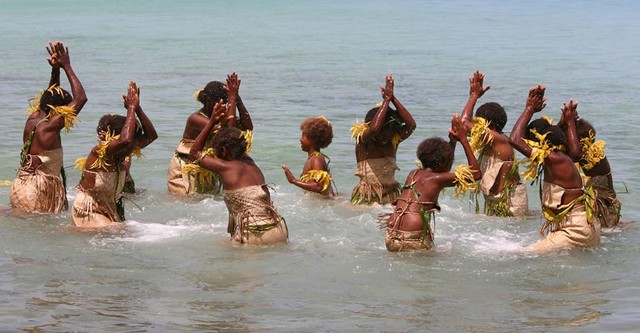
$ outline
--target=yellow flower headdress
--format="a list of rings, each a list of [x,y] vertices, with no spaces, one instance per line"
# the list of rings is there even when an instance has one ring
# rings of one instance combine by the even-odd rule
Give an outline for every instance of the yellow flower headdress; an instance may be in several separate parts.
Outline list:
[[[477,183],[474,178],[473,171],[469,165],[465,164],[460,164],[462,165],[458,165],[454,171],[455,178],[454,195],[458,197],[463,194],[470,190],[475,191],[477,187]]]
[[[201,92],[202,93],[204,90],[204,88],[203,88],[196,90],[194,94],[194,96],[193,94],[195,100],[198,101],[198,98]]]
[[[490,122],[482,117],[476,117],[472,120],[474,124],[470,131],[470,145],[473,151],[477,154],[481,150],[487,145],[493,141],[493,136],[492,136],[489,128]]]
[[[553,121],[552,118],[548,117],[550,116],[544,115],[540,117],[542,118],[541,119],[547,120],[546,121],[550,124],[548,125],[553,125]]]
[[[64,127],[66,132],[70,132],[71,128],[75,126],[77,122],[77,116],[74,108],[66,105],[59,106],[47,105],[50,108],[49,115],[60,116],[64,119]],[[33,98],[28,101],[29,107],[27,110],[27,115],[30,115],[39,110],[40,110],[40,101],[44,90],[39,91]],[[54,84],[47,89],[51,94],[55,94],[62,95],[64,90],[58,85]]]
[[[245,153],[248,154],[251,152],[252,148],[252,144],[254,139],[254,135],[253,131],[249,130],[247,130],[241,132],[240,137],[245,139],[244,140],[246,141],[247,145]]]
[[[582,145],[583,159],[586,163],[584,165],[584,169],[589,170],[593,168],[596,164],[606,157],[604,150],[605,146],[605,141],[601,140],[595,141],[595,134],[592,129],[589,132],[589,136],[581,139],[580,141]]]

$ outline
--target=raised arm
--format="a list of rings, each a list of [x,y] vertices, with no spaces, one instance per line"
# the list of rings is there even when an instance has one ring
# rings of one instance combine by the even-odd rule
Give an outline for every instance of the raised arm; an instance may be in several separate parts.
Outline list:
[[[195,160],[200,159],[203,150],[206,142],[209,136],[216,125],[220,124],[220,120],[226,117],[226,111],[224,103],[221,99],[214,106],[214,110],[206,125],[200,133],[196,139],[190,150],[190,154],[191,158]]]
[[[144,148],[157,139],[158,135],[152,122],[144,112],[140,105],[134,110],[137,116],[140,121],[142,128],[143,134],[142,138],[136,139],[136,144],[140,149]],[[140,94],[140,88],[138,88],[138,97]]]
[[[574,162],[580,161],[583,157],[583,153],[577,133],[576,126],[575,122],[577,113],[576,111],[578,103],[576,100],[575,104],[571,98],[568,103],[563,103],[563,107],[561,107],[562,115],[566,126],[566,130],[565,134],[567,138],[568,150],[569,155]]]
[[[400,117],[404,120],[405,123],[401,129],[399,133],[402,140],[404,140],[412,134],[416,127],[416,123],[414,119],[408,111],[403,105],[397,98],[393,93],[391,100],[398,112]],[[390,74],[388,77],[389,78],[390,76],[392,81],[393,79]]]
[[[361,138],[362,142],[366,142],[374,138],[382,129],[384,125],[389,104],[393,98],[393,91],[394,83],[393,78],[390,73],[386,78],[385,86],[380,88],[382,93],[383,101],[378,111],[371,121],[367,129],[363,134]]]
[[[239,88],[241,80],[238,78],[235,72],[231,74],[233,74],[237,80],[236,99],[236,104],[238,112],[239,119],[236,121],[239,121],[238,128],[244,131],[253,131],[253,125],[251,117],[239,94]],[[226,80],[229,81],[229,76]]]
[[[492,87],[490,86],[483,86],[484,73],[477,71],[469,78],[469,83],[470,87],[469,92],[469,96],[468,100],[463,109],[461,117],[467,133],[470,131],[473,126],[473,111],[478,99],[487,91]]]
[[[527,157],[531,156],[532,149],[523,139],[525,135],[527,127],[534,113],[541,111],[546,105],[546,98],[544,97],[545,87],[541,85],[538,85],[530,89],[525,108],[523,112],[515,124],[510,136],[510,142],[513,147]]]
[[[107,147],[107,155],[112,156],[116,156],[131,149],[132,144],[135,138],[136,120],[135,114],[136,110],[139,106],[139,91],[134,81],[130,81],[127,91],[127,94],[123,96],[125,108],[127,109],[127,113],[125,122],[118,139],[113,140]]]
[[[68,50],[61,42],[55,42],[54,47],[55,51],[52,55],[52,61],[58,64],[65,72],[70,83],[73,99],[68,105],[74,108],[76,114],[78,114],[86,103],[87,99],[84,89],[73,69],[71,65]]]
[[[52,68],[50,80],[48,87],[55,86],[53,85],[60,86],[60,64],[55,56],[54,58],[55,50],[55,46],[52,42],[48,42],[48,46],[45,47],[50,56],[47,60],[49,64],[50,64]]]
[[[241,82],[238,78],[236,72],[231,72],[233,73],[227,75],[226,83],[225,87],[227,90],[227,103],[226,116],[230,126],[236,126],[235,121],[236,123],[235,112],[237,104],[237,99],[239,88]]]
[[[480,179],[481,177],[480,167],[467,138],[467,132],[462,120],[462,119],[458,114],[454,114],[452,121],[452,127],[449,131],[450,135],[456,140],[460,142],[463,147],[468,163],[472,171],[473,176],[476,181]]]

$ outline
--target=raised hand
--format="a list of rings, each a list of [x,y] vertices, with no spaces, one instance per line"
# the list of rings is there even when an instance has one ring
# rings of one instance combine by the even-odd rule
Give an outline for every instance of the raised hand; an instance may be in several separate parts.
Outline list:
[[[545,87],[541,85],[537,85],[534,87],[530,88],[529,93],[526,104],[526,109],[530,110],[534,113],[539,112],[546,106],[546,98],[544,97]]]
[[[225,121],[226,111],[225,103],[221,98],[219,101],[215,103],[211,117],[211,121],[218,123],[223,122]]]
[[[231,73],[227,75],[226,83],[225,87],[230,95],[232,94],[235,96],[239,95],[238,94],[239,88],[241,81],[238,77],[236,72]]]
[[[139,106],[139,95],[140,91],[135,82],[134,81],[130,81],[127,91],[127,95],[123,95],[124,103],[124,105],[127,110],[130,110],[135,111]]]
[[[46,49],[50,56],[47,60],[51,67],[55,69],[59,69],[61,66],[56,56],[55,57],[56,51],[56,49],[54,43],[50,42],[48,42],[48,46],[45,46]],[[57,41],[56,44],[58,43]]]
[[[383,100],[387,100],[388,101],[392,99],[393,99],[394,93],[393,91],[394,87],[394,80],[392,74],[388,74],[386,77],[385,81],[385,85],[384,87],[380,87]]]
[[[563,120],[566,122],[570,121],[572,122],[576,120],[577,118],[577,108],[578,104],[577,100],[575,103],[571,98],[568,103],[563,103],[563,107],[561,107],[562,115]]]
[[[489,90],[491,87],[490,85],[483,87],[483,81],[485,74],[479,71],[477,71],[473,73],[473,75],[469,78],[470,88],[470,96],[473,96],[478,98],[482,96],[485,92]]]
[[[65,47],[62,42],[58,41],[54,44],[54,52],[52,55],[53,60],[58,63],[60,67],[64,68],[68,68],[69,65],[70,67],[70,60],[68,50],[69,49]]]
[[[454,139],[460,142],[463,138],[466,139],[467,133],[462,121],[462,120],[459,114],[454,114],[451,121],[451,127],[448,131],[449,133],[449,137]]]

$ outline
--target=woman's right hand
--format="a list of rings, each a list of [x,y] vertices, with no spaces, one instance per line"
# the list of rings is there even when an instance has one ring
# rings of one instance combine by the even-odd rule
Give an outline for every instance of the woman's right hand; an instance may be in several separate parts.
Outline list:
[[[470,96],[475,96],[473,97],[479,98],[487,91],[492,87],[489,85],[485,87],[483,87],[483,81],[485,74],[479,71],[479,70],[475,72],[474,72],[472,76],[469,78],[470,88]]]
[[[530,88],[529,93],[526,104],[526,109],[531,111],[534,113],[540,112],[546,105],[546,98],[544,97],[544,93],[546,88],[539,84],[534,87]]]

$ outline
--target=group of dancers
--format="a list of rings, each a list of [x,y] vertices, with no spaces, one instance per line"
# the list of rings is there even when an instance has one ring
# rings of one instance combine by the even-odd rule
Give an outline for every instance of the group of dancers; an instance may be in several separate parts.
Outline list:
[[[545,222],[541,230],[543,238],[526,249],[541,252],[565,248],[591,248],[599,245],[601,227],[615,227],[619,220],[621,206],[615,192],[603,141],[596,141],[594,128],[576,113],[578,103],[571,100],[563,105],[560,120],[556,125],[547,116],[531,121],[532,117],[546,106],[543,86],[538,85],[530,89],[524,109],[509,136],[502,133],[508,117],[499,103],[485,103],[473,113],[476,103],[491,88],[483,84],[484,74],[477,70],[470,78],[470,94],[461,114],[453,115],[448,139],[434,137],[423,140],[417,147],[418,168],[410,171],[403,186],[395,180],[396,154],[399,144],[410,136],[417,126],[410,113],[394,94],[394,78],[388,74],[381,89],[382,101],[367,113],[363,121],[351,127],[357,164],[355,175],[361,179],[350,194],[353,205],[391,204],[393,211],[380,217],[381,227],[386,228],[385,245],[390,252],[433,248],[435,213],[440,211],[438,196],[445,187],[454,187],[455,196],[466,194],[484,196],[484,214],[506,218],[523,216],[529,213],[525,181],[540,179],[540,198]],[[222,193],[229,213],[228,231],[233,242],[260,245],[288,242],[287,224],[273,204],[263,173],[250,156],[253,139],[252,119],[239,94],[240,80],[236,73],[230,73],[225,82],[212,81],[194,95],[203,107],[188,117],[183,135],[169,164],[167,186],[170,193],[181,196]],[[46,46],[52,71],[48,87],[32,100],[24,130],[19,171],[9,191],[12,210],[29,213],[59,213],[68,209],[60,131],[69,131],[87,100],[85,92],[71,65],[68,49],[59,41]],[[135,82],[130,82],[123,100],[127,115],[107,114],[100,118],[97,128],[98,142],[85,158],[78,159],[74,165],[82,172],[72,210],[72,222],[82,230],[119,229],[125,219],[122,193],[135,191],[135,184],[129,172],[132,156],[141,156],[141,151],[158,137],[153,124],[140,106],[140,91]],[[306,118],[301,125],[301,149],[308,154],[301,176],[296,178],[287,166],[282,166],[286,179],[306,192],[329,199],[335,195],[328,157],[321,152],[333,139],[332,123],[324,116]],[[455,148],[459,141],[468,161],[452,170]],[[65,72],[71,87],[71,94],[60,87],[60,69]],[[518,161],[514,149],[527,157]],[[528,163],[522,175],[518,166]]]

